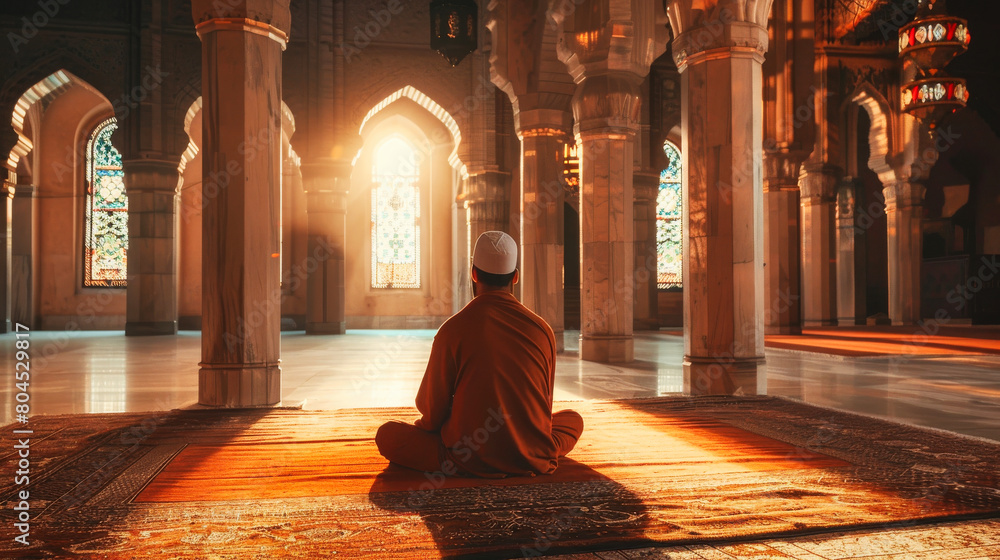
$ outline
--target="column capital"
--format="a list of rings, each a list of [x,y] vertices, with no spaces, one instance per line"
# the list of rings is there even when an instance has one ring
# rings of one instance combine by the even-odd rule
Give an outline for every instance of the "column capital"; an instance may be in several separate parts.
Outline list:
[[[240,31],[267,37],[277,42],[284,51],[291,25],[291,19],[288,0],[228,0],[221,2],[214,0],[192,0],[192,13],[198,36],[203,39],[206,34],[218,31]]]
[[[809,206],[824,203],[833,203],[836,198],[836,191],[842,176],[840,168],[826,164],[815,164],[805,163],[802,168],[799,184],[801,197],[801,206]]]
[[[919,207],[923,204],[926,188],[922,183],[914,181],[901,181],[889,185],[883,188],[883,194],[885,198],[885,207],[887,213],[898,208],[911,207]]]
[[[723,58],[743,56],[751,57],[761,62],[768,47],[767,24],[773,0],[747,0],[739,2],[717,2],[713,8],[705,9],[704,3],[687,0],[667,0],[666,9],[675,39],[672,46],[674,58],[679,70],[683,72],[687,66],[715,58]]]
[[[346,196],[349,189],[350,163],[345,161],[323,158],[302,160],[300,166],[303,183],[303,188],[308,198],[314,195],[331,194]]]
[[[11,193],[15,198],[20,197],[33,197],[37,195],[38,190],[38,186],[33,184],[24,184],[20,183],[18,184],[11,185]]]
[[[763,160],[764,166],[764,192],[791,191],[797,191],[801,167],[806,155],[800,151],[785,149],[778,149],[773,151],[765,151]]]
[[[177,194],[183,178],[178,169],[179,157],[176,161],[164,159],[141,159],[123,160],[122,164],[124,175],[125,192],[130,195],[136,193],[145,192],[168,193]]]
[[[635,203],[648,203],[656,201],[659,191],[659,176],[657,173],[639,172],[633,173],[633,198]]]
[[[520,139],[533,136],[549,136],[556,137],[565,142],[569,140],[571,136],[573,116],[570,106],[568,95],[565,109],[546,107],[540,107],[525,109],[522,102],[516,116],[516,133]]]
[[[666,14],[653,2],[642,0],[594,0],[590,3],[594,9],[580,9],[571,2],[552,2],[552,8],[547,14],[562,35],[557,48],[559,59],[563,61],[577,85],[592,76],[610,72],[621,72],[644,76],[648,73],[652,62],[665,51],[668,37],[666,26]]]
[[[684,72],[689,65],[702,63],[711,60],[729,58],[751,58],[762,64],[768,47],[768,36],[766,27],[756,23],[740,21],[727,21],[725,17],[691,29],[677,36],[673,42],[674,59],[679,71]],[[723,7],[722,14],[726,14],[727,10]]]
[[[590,133],[604,134],[608,133],[634,136],[638,131],[640,121],[641,97],[639,90],[641,78],[635,74],[627,72],[611,72],[587,77],[579,85],[573,98],[574,132],[578,135]]]
[[[853,228],[855,215],[855,186],[852,180],[847,179],[841,182],[837,188],[837,198],[836,215],[837,219],[841,221],[843,226]]]

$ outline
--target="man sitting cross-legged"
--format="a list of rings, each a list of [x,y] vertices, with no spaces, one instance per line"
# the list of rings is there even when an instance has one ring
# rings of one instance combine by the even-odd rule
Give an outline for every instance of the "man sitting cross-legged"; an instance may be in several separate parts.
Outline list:
[[[416,398],[416,406],[422,417],[413,425],[393,420],[379,427],[375,440],[380,453],[392,463],[419,470],[454,475],[493,477],[553,473],[560,459],[574,447],[584,428],[581,416],[573,411],[552,412],[556,350],[554,332],[545,321],[522,305],[511,292],[518,279],[516,244],[510,236],[497,230],[483,233],[475,244],[472,272],[474,299],[441,326],[433,343],[428,365]]]

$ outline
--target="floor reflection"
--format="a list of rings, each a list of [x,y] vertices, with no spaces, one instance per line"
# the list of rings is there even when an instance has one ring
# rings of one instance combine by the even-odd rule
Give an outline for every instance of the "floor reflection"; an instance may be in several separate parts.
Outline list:
[[[803,352],[767,349],[767,393],[816,404],[1000,441],[1000,356],[915,356],[897,360],[884,357],[839,357]],[[119,332],[32,332],[31,414],[166,410],[196,403],[200,337],[198,332],[183,332],[173,337],[125,337]],[[352,331],[340,336],[308,336],[301,332],[282,333],[282,393],[285,404],[300,404],[311,410],[363,407],[411,406],[426,365],[434,330],[383,330],[379,331]],[[644,398],[678,394],[683,390],[683,338],[662,332],[642,332],[635,334],[635,362],[628,364],[603,364],[578,360],[578,331],[565,332],[566,352],[558,357],[555,398],[561,400]],[[0,392],[0,421],[7,424],[14,419],[14,334],[0,335],[0,364],[3,382]]]

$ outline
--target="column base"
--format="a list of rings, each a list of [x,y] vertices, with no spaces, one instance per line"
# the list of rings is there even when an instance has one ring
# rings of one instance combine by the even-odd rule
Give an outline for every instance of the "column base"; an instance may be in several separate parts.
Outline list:
[[[291,331],[304,330],[306,323],[306,316],[303,314],[298,314],[296,315],[282,315],[281,320],[281,331]]]
[[[145,336],[168,335],[173,335],[177,334],[178,328],[178,321],[158,321],[156,322],[126,322],[125,331],[125,336]]]
[[[811,320],[803,320],[803,328],[824,327],[828,327],[837,326],[837,321],[833,319]]]
[[[561,353],[565,351],[564,332],[562,329],[558,330],[553,329],[554,336],[556,344],[556,349],[557,353]]]
[[[655,331],[659,329],[661,325],[657,319],[633,319],[633,331],[641,331],[646,330]]]
[[[278,364],[267,365],[231,364],[208,364],[202,363],[199,372],[199,405],[233,408],[274,405],[280,403],[280,368]]]
[[[589,361],[612,363],[632,362],[634,358],[634,341],[632,336],[588,336],[580,335],[580,358]]]
[[[305,327],[305,334],[328,335],[345,334],[346,330],[346,321],[341,322],[335,322],[313,323],[306,322]]]
[[[721,359],[685,356],[683,364],[684,382],[684,393],[691,396],[710,395],[766,395],[766,369],[764,357],[750,358],[725,358]]]
[[[837,327],[853,326],[857,326],[857,320],[853,317],[842,317],[837,320]]]
[[[768,335],[772,334],[789,335],[800,335],[802,332],[802,327],[798,325],[775,325],[771,326],[765,326],[765,334]]]
[[[4,334],[7,333],[12,332],[12,322],[9,320],[0,321],[0,334]]]

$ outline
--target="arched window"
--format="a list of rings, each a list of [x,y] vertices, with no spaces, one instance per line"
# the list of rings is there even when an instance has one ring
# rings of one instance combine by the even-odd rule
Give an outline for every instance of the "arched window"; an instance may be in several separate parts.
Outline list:
[[[391,137],[380,145],[375,152],[372,181],[371,230],[372,254],[372,288],[420,288],[420,213],[419,168],[413,147],[400,137]]]
[[[657,285],[658,289],[678,288],[682,287],[682,205],[681,160],[679,151],[676,146],[669,141],[665,141],[663,146],[668,162],[666,169],[661,171],[657,203],[657,221],[656,228],[657,250]]]
[[[117,127],[115,119],[111,118],[97,126],[87,144],[84,254],[84,287],[125,287],[127,279],[128,223],[128,203],[125,191],[121,156],[109,140]]]

